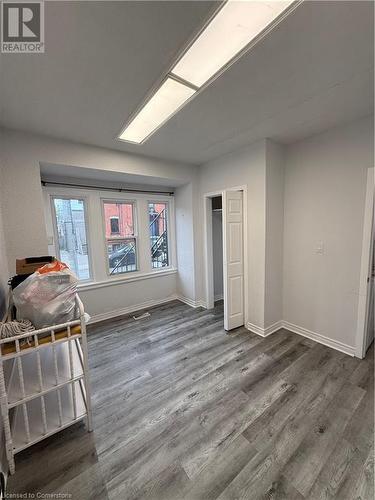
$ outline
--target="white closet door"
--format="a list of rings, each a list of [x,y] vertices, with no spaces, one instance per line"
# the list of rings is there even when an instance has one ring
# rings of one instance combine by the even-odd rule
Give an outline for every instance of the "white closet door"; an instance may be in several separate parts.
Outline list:
[[[374,340],[374,291],[375,277],[373,274],[370,278],[369,287],[370,287],[369,294],[369,308],[367,324],[367,331],[365,348],[366,352]]]
[[[223,198],[223,233],[224,279],[224,326],[225,330],[230,330],[238,327],[244,325],[244,270],[243,212],[243,193],[240,191],[225,191]]]

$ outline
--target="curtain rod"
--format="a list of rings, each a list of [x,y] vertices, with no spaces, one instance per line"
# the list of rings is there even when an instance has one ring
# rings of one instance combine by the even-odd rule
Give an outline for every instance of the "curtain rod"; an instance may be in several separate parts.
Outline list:
[[[172,196],[175,194],[171,191],[164,191],[146,190],[126,188],[116,188],[100,186],[96,186],[79,184],[66,183],[62,182],[48,181],[41,180],[42,186],[52,185],[68,187],[77,188],[93,189],[98,190],[102,190],[120,192],[130,192],[152,194],[156,194]]]

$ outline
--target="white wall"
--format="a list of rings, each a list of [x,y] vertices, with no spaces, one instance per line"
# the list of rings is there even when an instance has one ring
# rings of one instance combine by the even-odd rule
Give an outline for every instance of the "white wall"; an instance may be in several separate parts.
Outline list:
[[[262,331],[276,323],[282,320],[283,243],[283,206],[284,184],[284,154],[283,147],[269,140],[263,140],[206,164],[202,168],[200,172],[200,207],[203,203],[203,194],[243,185],[247,186],[247,193],[248,275],[247,279],[248,289],[247,318],[248,326],[258,331]],[[200,293],[204,299],[204,282],[202,277]]]
[[[367,169],[373,165],[373,133],[372,118],[367,118],[313,137],[289,147],[287,151],[285,179],[284,260],[284,320],[354,348],[359,290],[362,237]],[[320,241],[324,244],[324,255],[315,252]]]
[[[48,250],[42,191],[40,181],[40,163],[66,165],[142,176],[143,182],[146,177],[155,178],[168,180],[170,185],[190,184],[196,180],[197,168],[192,166],[155,160],[111,150],[61,141],[39,136],[0,129],[0,167],[3,172],[3,181],[0,187],[4,210],[3,217],[8,267],[11,274],[15,273],[15,258],[21,257],[46,254]],[[177,291],[176,275],[170,275],[142,282],[133,282],[118,284],[115,288],[105,287],[97,290],[81,291],[81,296],[90,314],[94,315],[107,313],[113,310],[128,308],[137,304],[169,297]],[[194,273],[195,266],[193,242],[184,260],[189,260],[192,272],[188,275],[184,272],[178,277],[180,289],[185,288],[187,293],[195,294]],[[193,210],[193,191],[188,197],[189,205],[185,216],[189,219],[186,225],[188,232],[193,235],[193,218],[187,214]],[[177,195],[176,209],[180,209],[180,199]],[[139,283],[143,283],[143,289]]]
[[[210,193],[243,185],[247,187],[247,211],[248,221],[247,225],[248,237],[248,277],[247,281],[249,294],[248,305],[246,313],[249,322],[263,328],[264,324],[265,267],[265,188],[266,178],[265,174],[266,162],[265,155],[266,141],[259,142],[210,162],[202,166],[200,172],[200,185],[199,208],[201,216],[203,217],[203,197],[204,193]],[[203,223],[201,218],[201,223],[196,229],[197,238],[200,246],[198,267],[199,289],[200,299],[205,300],[203,253]]]
[[[213,263],[214,285],[214,298],[223,297],[223,242],[222,219],[222,212],[216,211],[212,211],[212,227],[213,249]]]
[[[331,345],[352,353],[355,347],[364,209],[367,169],[373,165],[373,133],[372,118],[366,118],[342,127],[334,129],[287,147],[265,140],[222,157],[203,166],[200,172],[200,209],[204,194],[241,185],[248,187],[248,281],[249,295],[247,307],[248,325],[256,331],[264,331],[283,320],[300,331],[316,333],[329,340]],[[324,255],[316,254],[315,249],[321,240],[325,246]],[[200,272],[200,295],[205,298],[203,272]],[[203,228],[198,239],[203,248]],[[201,258],[197,265],[203,266]]]
[[[175,197],[178,274],[153,279],[145,282],[116,285],[116,299],[110,286],[96,291],[88,290],[82,295],[94,315],[108,312],[109,307],[122,308],[175,293],[197,302],[205,300],[203,253],[203,194],[244,185],[248,191],[247,213],[248,249],[248,301],[246,314],[249,323],[265,330],[280,319],[353,347],[357,315],[366,169],[373,164],[372,139],[372,123],[370,118],[329,131],[288,147],[284,155],[283,148],[268,140],[264,140],[205,164],[198,171],[195,167],[170,164],[98,148],[67,143],[25,134],[2,131],[0,165],[4,174],[0,189],[3,200],[3,219],[9,270],[13,273],[15,257],[46,253],[47,241],[39,174],[39,162],[63,164],[130,173],[173,180],[178,186]],[[315,254],[315,247],[321,240],[325,246],[325,255]]]
[[[285,160],[284,147],[268,140],[266,150],[266,212],[265,273],[265,328],[270,327],[276,323],[283,319],[283,240],[284,218],[284,164]]]
[[[195,285],[194,248],[194,203],[193,182],[180,187],[175,190],[175,205],[176,227],[177,259],[177,265],[178,271],[176,287],[179,296],[194,303],[196,298]]]
[[[149,307],[160,302],[164,299],[175,298],[176,290],[176,274],[167,274],[127,283],[122,282],[92,289],[80,290],[80,296],[85,304],[85,308],[90,315],[97,316],[93,319],[105,319],[113,314],[124,314],[132,310],[134,305],[139,305],[143,307]]]

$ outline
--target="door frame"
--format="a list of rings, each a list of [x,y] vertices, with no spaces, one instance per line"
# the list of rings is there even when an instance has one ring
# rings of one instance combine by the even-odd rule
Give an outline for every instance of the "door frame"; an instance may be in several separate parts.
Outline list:
[[[211,192],[203,193],[203,200],[204,248],[203,252],[204,262],[205,305],[206,309],[214,309],[214,280],[213,271],[212,218],[212,213],[211,198],[218,196],[222,196],[222,206],[223,212],[226,208],[224,194],[225,191],[242,191],[243,195],[243,238],[244,246],[243,250],[244,262],[244,325],[246,326],[248,322],[248,239],[247,202],[247,185],[242,185],[227,188]],[[223,230],[223,268],[224,266],[224,232]]]
[[[366,352],[367,323],[370,304],[369,295],[370,288],[369,283],[372,261],[373,244],[374,236],[374,167],[368,169],[367,176],[366,194],[364,214],[363,235],[360,277],[357,326],[356,337],[355,356],[364,359]]]

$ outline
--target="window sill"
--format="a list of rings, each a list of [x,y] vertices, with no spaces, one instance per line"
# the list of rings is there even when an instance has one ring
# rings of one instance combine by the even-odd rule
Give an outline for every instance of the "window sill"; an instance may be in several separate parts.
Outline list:
[[[92,290],[110,286],[123,284],[133,282],[140,281],[153,278],[162,277],[178,273],[176,268],[169,268],[164,270],[138,274],[136,275],[110,279],[103,281],[78,284],[78,291]]]

